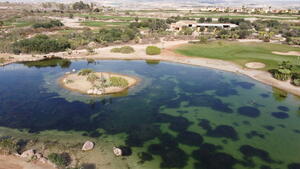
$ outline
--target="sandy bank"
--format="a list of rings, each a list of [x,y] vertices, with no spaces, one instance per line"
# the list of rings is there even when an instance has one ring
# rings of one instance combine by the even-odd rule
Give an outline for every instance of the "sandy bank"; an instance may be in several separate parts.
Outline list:
[[[103,48],[95,49],[96,54],[89,55],[86,50],[76,50],[69,54],[67,52],[51,53],[51,54],[35,56],[35,60],[41,59],[55,55],[55,56],[67,59],[87,59],[110,60],[158,60],[192,65],[196,66],[200,66],[212,68],[220,70],[232,72],[245,75],[251,78],[263,83],[280,89],[296,95],[300,96],[300,87],[293,86],[287,81],[285,82],[274,79],[270,73],[265,71],[260,70],[256,70],[242,67],[234,63],[226,61],[221,60],[204,58],[196,57],[189,57],[180,55],[174,52],[175,47],[189,43],[186,41],[169,41],[156,44],[155,45],[159,47],[164,49],[160,55],[150,56],[145,54],[145,50],[148,45],[141,45],[139,44],[135,45],[131,45],[135,50],[135,52],[131,54],[111,53],[110,50],[116,47],[122,47],[120,46],[112,46]],[[29,59],[33,59],[31,58],[24,58],[21,60]],[[14,61],[18,63],[18,60]],[[9,62],[13,64],[13,61]]]
[[[61,86],[69,90],[78,92],[83,94],[96,95],[102,95],[118,93],[122,92],[135,85],[136,85],[139,80],[137,78],[124,75],[106,72],[94,72],[93,74],[97,76],[99,78],[101,77],[105,79],[108,79],[112,77],[117,77],[125,79],[128,83],[129,84],[125,87],[118,87],[112,86],[99,89],[95,89],[94,84],[87,80],[87,76],[81,76],[76,73],[68,74],[59,79],[59,82]],[[98,90],[94,93],[93,90]],[[101,93],[98,92],[102,91],[101,92]]]
[[[26,160],[13,156],[4,155],[0,155],[0,169],[55,169],[54,167],[48,164],[43,164],[38,162],[34,163],[30,162],[26,162]]]

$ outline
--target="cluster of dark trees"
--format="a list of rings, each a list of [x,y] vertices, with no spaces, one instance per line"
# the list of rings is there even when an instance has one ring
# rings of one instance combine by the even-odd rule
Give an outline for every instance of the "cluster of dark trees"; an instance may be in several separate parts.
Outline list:
[[[91,6],[88,4],[86,4],[82,1],[78,1],[80,2],[75,2],[72,7],[73,7],[74,10],[87,10],[91,9]]]
[[[147,20],[143,20],[145,21],[131,23],[129,26],[131,28],[149,28],[150,32],[157,32],[164,31],[169,28],[167,21],[162,19],[149,19]]]
[[[201,17],[200,19],[199,17],[198,23],[211,23],[212,22],[212,18],[210,17],[204,18],[206,17]]]
[[[24,39],[16,42],[12,45],[14,53],[16,54],[23,53],[33,53],[31,52],[44,53],[57,52],[66,50],[66,49],[71,47],[70,43],[66,40],[62,39],[52,39],[46,35],[38,35],[34,37],[29,39]]]
[[[113,42],[118,41],[127,42],[134,39],[135,37],[139,35],[139,33],[138,29],[132,28],[116,28],[108,29],[104,28],[104,29],[99,30],[99,32],[95,34],[95,41],[100,43],[105,42]]]
[[[37,28],[47,28],[60,27],[65,25],[60,21],[58,20],[50,20],[52,21],[41,23],[37,23],[33,24],[33,25],[32,27],[36,29]]]
[[[283,61],[283,62],[279,64],[277,68],[275,69],[270,70],[271,74],[272,72],[273,77],[279,80],[284,81],[291,79],[291,83],[296,86],[300,86],[300,74],[299,72],[295,70],[295,65],[293,65],[289,62],[287,61]]]
[[[89,31],[91,30],[84,31],[81,33],[71,33],[64,35],[63,34],[63,38],[68,40],[71,44],[71,49],[76,49],[77,47],[86,45],[90,43],[91,42],[96,42],[102,44],[117,42],[127,42],[131,40],[134,40],[136,37],[140,36],[140,32],[137,28],[121,27],[119,28],[105,28],[101,29],[97,32]]]
[[[189,17],[186,17],[182,16],[184,17],[177,15],[179,16],[172,16],[166,19],[166,23],[168,24],[175,23],[181,20],[194,20]]]

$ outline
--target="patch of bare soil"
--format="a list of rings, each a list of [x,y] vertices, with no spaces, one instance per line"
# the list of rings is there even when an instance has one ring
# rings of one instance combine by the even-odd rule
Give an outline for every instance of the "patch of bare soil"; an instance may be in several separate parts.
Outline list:
[[[55,169],[54,167],[48,164],[37,163],[29,162],[25,161],[25,160],[14,156],[0,155],[0,169]]]

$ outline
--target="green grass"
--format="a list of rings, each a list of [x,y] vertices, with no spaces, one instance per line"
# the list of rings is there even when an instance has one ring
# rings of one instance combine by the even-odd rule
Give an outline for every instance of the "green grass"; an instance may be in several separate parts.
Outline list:
[[[23,27],[27,27],[32,25],[34,23],[29,22],[21,21],[19,22],[4,22],[4,26],[8,26]]]
[[[217,41],[213,41],[215,42],[210,42],[206,44],[190,44],[177,48],[175,51],[180,54],[188,56],[209,58],[214,59],[218,59],[230,61],[243,66],[249,62],[261,62],[266,64],[265,70],[276,68],[278,64],[284,61],[290,61],[291,63],[299,65],[300,61],[297,56],[286,56],[273,54],[272,51],[286,52],[291,51],[300,51],[300,48],[293,47],[286,45],[275,44],[265,43],[243,43],[239,42]]]
[[[85,26],[94,27],[104,27],[119,26],[126,26],[130,24],[127,22],[109,22],[93,21],[86,21],[81,23],[81,24]]]

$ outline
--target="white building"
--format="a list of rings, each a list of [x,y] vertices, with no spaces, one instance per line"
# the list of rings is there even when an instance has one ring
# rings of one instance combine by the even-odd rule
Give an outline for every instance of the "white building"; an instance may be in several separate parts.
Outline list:
[[[228,29],[238,27],[238,25],[229,23],[198,23],[195,21],[179,21],[175,23],[173,23],[171,24],[170,29],[172,31],[181,31],[183,27],[195,28],[199,28],[204,27],[202,28],[207,28],[211,27],[216,28]]]

